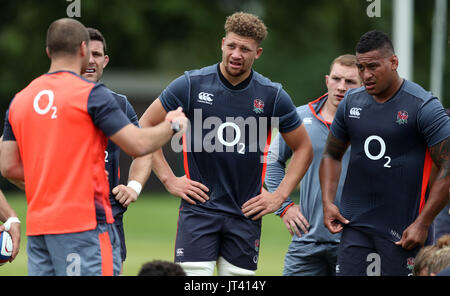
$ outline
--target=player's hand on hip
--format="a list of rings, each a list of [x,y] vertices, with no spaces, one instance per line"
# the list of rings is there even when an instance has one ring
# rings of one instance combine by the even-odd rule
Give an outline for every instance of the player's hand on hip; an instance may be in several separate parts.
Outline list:
[[[280,196],[276,196],[275,193],[271,193],[263,188],[261,194],[252,198],[242,205],[242,210],[243,214],[248,217],[255,215],[251,220],[256,220],[261,218],[265,215],[274,212],[280,208],[284,200]]]
[[[308,221],[307,220],[303,215],[301,212],[299,205],[294,205],[287,209],[287,210],[283,216],[282,219],[292,237],[294,233],[299,237],[301,237],[301,232],[300,234],[299,228],[299,226],[304,234],[308,233],[308,230],[310,226]]]
[[[400,241],[396,242],[395,244],[407,250],[411,250],[419,246],[423,246],[427,238],[428,234],[428,227],[416,221],[415,221],[404,230],[401,237]]]
[[[181,177],[177,177],[169,182],[167,182],[166,189],[173,195],[181,198],[187,202],[191,204],[196,204],[196,201],[203,203],[210,199],[207,193],[209,190],[204,184],[189,179],[185,176]]]
[[[348,224],[349,222],[347,219],[342,216],[337,206],[331,203],[327,205],[324,204],[323,208],[324,218],[324,224],[327,229],[332,233],[338,233],[342,231],[343,229],[343,224]]]
[[[132,188],[128,186],[122,185],[124,184],[120,184],[113,188],[112,192],[115,196],[115,198],[118,202],[122,204],[123,207],[128,207],[131,203],[136,201],[138,197],[138,193]]]

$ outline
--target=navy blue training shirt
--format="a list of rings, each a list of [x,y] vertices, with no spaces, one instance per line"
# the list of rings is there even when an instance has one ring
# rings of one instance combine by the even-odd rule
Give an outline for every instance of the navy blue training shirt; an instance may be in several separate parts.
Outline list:
[[[120,170],[119,166],[120,156],[120,147],[110,140],[108,140],[107,148],[105,152],[105,168],[108,173],[108,177],[110,188],[110,201],[112,208],[113,216],[117,222],[122,223],[121,218],[123,214],[127,208],[123,207],[115,198],[115,197],[112,193],[112,189],[118,185],[120,180]],[[115,99],[118,104],[120,108],[126,116],[135,126],[139,127],[138,117],[134,109],[128,100],[126,96],[111,91],[111,93]]]
[[[378,103],[366,91],[364,87],[349,90],[339,106],[334,120],[331,126],[331,131],[335,137],[345,141],[350,141],[351,147],[350,161],[342,195],[340,208],[342,215],[350,221],[349,226],[362,228],[396,241],[400,240],[402,233],[416,218],[428,195],[428,180],[432,162],[427,148],[434,146],[450,136],[450,120],[438,99],[415,83],[405,80],[395,96],[384,103]]]
[[[189,71],[172,82],[162,93],[159,98],[166,111],[171,111],[181,106],[190,122],[184,141],[184,165],[186,176],[191,179],[202,183],[210,189],[209,195],[210,200],[203,204],[197,204],[195,208],[201,210],[211,210],[234,215],[243,216],[241,205],[261,192],[266,164],[264,160],[270,141],[272,127],[277,127],[282,133],[291,131],[300,126],[301,121],[291,100],[280,84],[272,82],[253,70],[250,78],[240,87],[233,87],[222,81],[219,65],[215,64],[198,70]],[[180,206],[191,206],[183,199]]]

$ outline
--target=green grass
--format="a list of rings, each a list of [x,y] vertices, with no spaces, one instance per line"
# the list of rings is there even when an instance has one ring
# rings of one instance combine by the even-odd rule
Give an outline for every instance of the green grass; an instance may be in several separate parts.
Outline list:
[[[173,261],[174,253],[174,245],[177,226],[179,199],[165,194],[146,194],[139,197],[138,201],[130,206],[124,217],[125,233],[128,253],[123,270],[124,275],[136,275],[143,263],[156,259]],[[272,214],[264,217],[263,222],[258,268],[256,275],[273,276],[282,275],[284,257],[290,241],[290,236],[280,218]],[[14,262],[0,266],[0,275],[11,275],[16,276],[27,275],[26,238],[25,234],[26,200],[24,194],[6,193],[8,201],[22,221],[22,234],[20,251]]]

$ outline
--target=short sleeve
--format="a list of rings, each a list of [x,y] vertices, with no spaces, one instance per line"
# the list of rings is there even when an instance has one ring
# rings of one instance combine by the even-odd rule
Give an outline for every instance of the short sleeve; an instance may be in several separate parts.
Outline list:
[[[133,107],[129,101],[127,100],[129,99],[125,99],[126,103],[126,114],[128,118],[135,126],[140,127],[137,114],[136,113]]]
[[[95,125],[103,131],[105,135],[109,137],[130,123],[130,121],[122,110],[121,110],[119,105],[111,93],[103,84],[97,84],[91,91],[88,100],[88,111]]]
[[[343,141],[349,141],[349,138],[346,125],[345,122],[345,118],[346,100],[347,96],[346,94],[343,101],[339,104],[334,118],[332,123],[330,127],[330,132],[337,138]]]
[[[419,110],[417,119],[419,128],[428,146],[431,147],[439,143],[444,140],[450,136],[450,119],[442,105],[436,97],[434,97],[426,102]]]
[[[279,93],[278,97],[275,103],[274,112],[274,117],[279,119],[279,128],[280,132],[284,133],[289,132],[300,126],[302,122],[296,111],[296,108],[287,92],[281,89]]]
[[[5,116],[5,121],[3,133],[3,141],[16,141],[16,139],[12,129],[12,127],[9,121],[9,109],[8,109]]]
[[[267,160],[267,166],[266,170],[265,183],[269,191],[272,192],[276,190],[281,182],[285,175],[286,162],[292,156],[292,151],[286,143],[282,137],[280,133],[278,133],[270,146],[268,153]]]
[[[188,79],[187,74],[179,77],[169,84],[163,91],[159,97],[160,101],[161,101],[162,105],[167,112],[174,110],[181,106],[185,112],[189,109],[189,83]]]

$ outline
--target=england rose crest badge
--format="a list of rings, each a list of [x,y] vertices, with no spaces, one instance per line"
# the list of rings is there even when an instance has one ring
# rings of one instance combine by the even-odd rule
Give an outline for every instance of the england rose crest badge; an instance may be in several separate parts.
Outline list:
[[[400,125],[406,124],[408,119],[408,112],[406,111],[398,111],[397,116],[397,120],[396,122]]]
[[[264,111],[264,103],[263,101],[259,99],[255,99],[253,103],[253,110],[254,112],[260,114],[258,113],[263,113]]]

